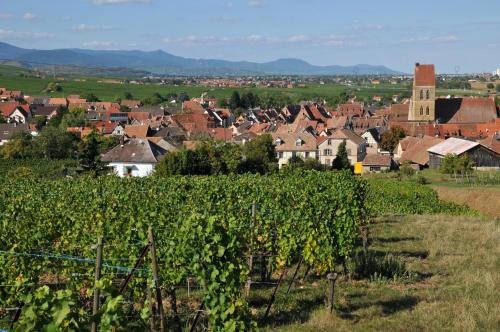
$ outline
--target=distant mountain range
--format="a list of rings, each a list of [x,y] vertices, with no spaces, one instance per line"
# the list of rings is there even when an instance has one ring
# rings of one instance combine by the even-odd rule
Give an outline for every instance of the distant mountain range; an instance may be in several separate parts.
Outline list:
[[[9,44],[0,42],[0,60],[13,61],[35,67],[50,65],[113,68],[127,68],[159,75],[202,75],[211,76],[234,75],[361,75],[392,75],[401,73],[384,66],[378,66],[361,64],[352,66],[316,66],[299,59],[282,59],[265,63],[259,63],[243,61],[232,61],[209,59],[200,59],[186,58],[170,54],[161,50],[147,52],[136,50],[129,51],[119,50],[58,49],[52,50],[41,50],[20,48]]]

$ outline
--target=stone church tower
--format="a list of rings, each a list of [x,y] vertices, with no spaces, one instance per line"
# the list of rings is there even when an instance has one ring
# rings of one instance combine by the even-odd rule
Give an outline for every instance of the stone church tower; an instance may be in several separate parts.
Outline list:
[[[436,86],[434,65],[416,63],[413,87],[413,91],[408,118],[409,121],[428,121],[435,122],[435,96]]]

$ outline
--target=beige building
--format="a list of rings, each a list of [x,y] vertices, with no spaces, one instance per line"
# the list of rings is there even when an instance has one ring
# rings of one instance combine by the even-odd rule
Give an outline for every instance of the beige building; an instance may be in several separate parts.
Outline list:
[[[435,97],[436,93],[435,70],[434,65],[428,64],[422,64],[416,63],[415,70],[412,98],[410,102],[410,108],[408,118],[409,121],[428,121],[433,122],[435,119]]]
[[[296,133],[273,133],[272,136],[274,141],[278,162],[280,168],[284,165],[288,163],[289,159],[296,157],[299,157],[303,159],[310,158],[317,159],[317,150],[316,139],[313,135],[306,131]]]
[[[344,140],[346,143],[346,147],[349,160],[351,165],[364,159],[366,153],[366,149],[368,145],[364,138],[363,138],[351,131],[346,129],[338,129],[328,136],[323,136],[319,137],[317,142],[318,148],[318,159],[321,164],[331,166],[336,157],[339,146]]]

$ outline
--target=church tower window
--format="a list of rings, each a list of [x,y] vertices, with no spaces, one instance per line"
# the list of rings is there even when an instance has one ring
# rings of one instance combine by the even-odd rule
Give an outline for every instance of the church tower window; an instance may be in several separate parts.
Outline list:
[[[426,99],[428,100],[430,97],[430,92],[428,89],[426,92]]]
[[[420,90],[420,100],[422,100],[424,96],[423,90]]]
[[[429,114],[430,111],[428,105],[426,108],[426,115],[430,115]]]
[[[421,106],[420,109],[420,115],[423,115],[423,106]]]

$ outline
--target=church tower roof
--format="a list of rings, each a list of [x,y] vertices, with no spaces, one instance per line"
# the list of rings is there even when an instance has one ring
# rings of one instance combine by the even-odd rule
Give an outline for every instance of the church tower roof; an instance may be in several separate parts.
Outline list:
[[[421,64],[417,63],[415,67],[414,86],[435,86],[435,68],[433,64]]]

